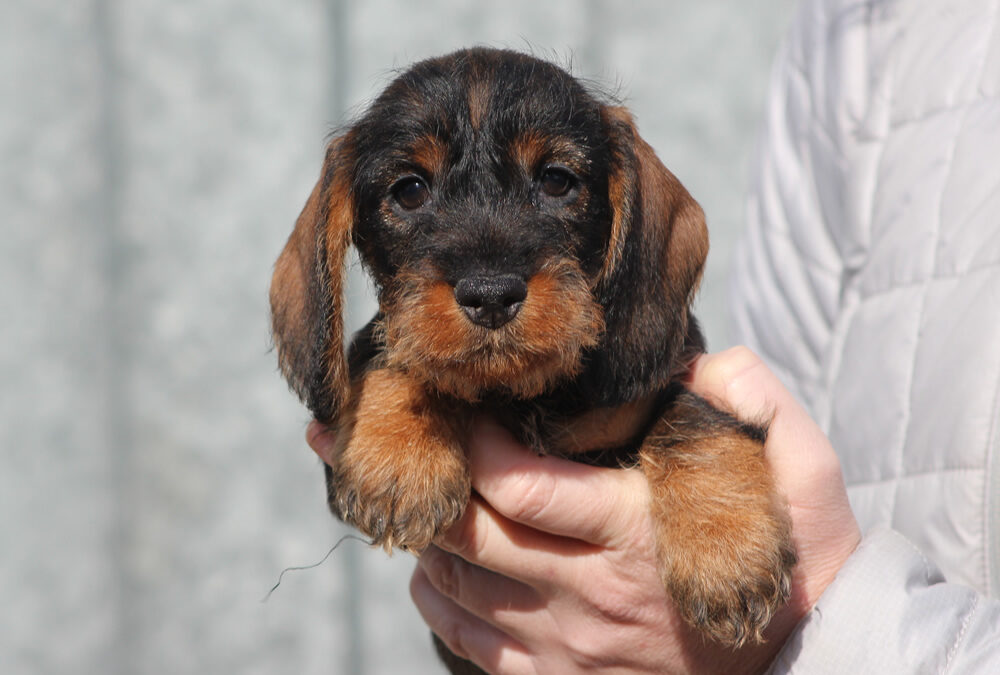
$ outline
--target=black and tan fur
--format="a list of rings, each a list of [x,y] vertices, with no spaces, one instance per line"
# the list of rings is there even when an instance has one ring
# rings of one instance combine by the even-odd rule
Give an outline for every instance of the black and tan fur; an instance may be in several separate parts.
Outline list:
[[[361,117],[331,141],[319,179],[275,268],[271,292],[274,337],[282,371],[316,417],[335,429],[337,448],[327,475],[331,510],[385,547],[420,551],[460,517],[470,497],[470,477],[464,450],[470,420],[478,411],[493,414],[536,451],[613,465],[636,464],[650,480],[662,579],[688,623],[730,646],[759,639],[773,612],[787,599],[794,556],[785,509],[773,486],[763,452],[764,430],[723,413],[684,389],[681,378],[704,344],[689,309],[709,247],[702,210],[639,135],[630,113],[592,93],[557,65],[507,50],[473,49],[418,63],[397,77]],[[380,310],[344,355],[341,314],[345,253],[353,243],[377,287]]]

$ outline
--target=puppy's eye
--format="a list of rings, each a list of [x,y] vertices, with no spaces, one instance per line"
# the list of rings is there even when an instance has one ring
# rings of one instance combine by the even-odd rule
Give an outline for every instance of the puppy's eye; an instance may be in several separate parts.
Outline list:
[[[430,199],[430,192],[425,182],[420,178],[416,176],[409,176],[402,179],[395,184],[392,189],[392,193],[397,202],[405,209],[410,210],[414,210],[424,205]]]
[[[559,167],[547,167],[541,177],[540,183],[542,191],[547,195],[551,197],[559,197],[564,196],[571,190],[575,183],[575,177],[566,169]]]

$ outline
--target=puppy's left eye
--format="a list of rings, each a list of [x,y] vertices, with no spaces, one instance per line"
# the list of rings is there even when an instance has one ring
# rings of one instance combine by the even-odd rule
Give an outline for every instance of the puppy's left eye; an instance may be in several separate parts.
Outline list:
[[[430,192],[425,182],[417,176],[409,176],[402,179],[395,184],[392,189],[392,193],[397,202],[405,209],[410,210],[414,210],[424,205],[430,199]]]
[[[574,186],[576,181],[575,177],[569,170],[559,167],[547,167],[541,176],[540,185],[543,192],[550,197],[558,197],[565,196]]]

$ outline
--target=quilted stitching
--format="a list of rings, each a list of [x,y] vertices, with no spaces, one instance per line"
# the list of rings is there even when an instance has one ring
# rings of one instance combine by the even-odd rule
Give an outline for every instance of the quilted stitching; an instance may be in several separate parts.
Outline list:
[[[998,1],[987,6],[970,0],[928,3],[833,1],[808,4],[798,18],[775,71],[779,86],[772,102],[748,220],[749,246],[736,262],[734,314],[740,338],[778,364],[841,453],[853,503],[863,526],[892,525],[918,543],[951,577],[984,588],[1000,579],[1000,542],[990,538],[1000,498],[1000,461],[987,459],[997,451],[1000,408],[1000,196],[1000,36],[997,31]]]

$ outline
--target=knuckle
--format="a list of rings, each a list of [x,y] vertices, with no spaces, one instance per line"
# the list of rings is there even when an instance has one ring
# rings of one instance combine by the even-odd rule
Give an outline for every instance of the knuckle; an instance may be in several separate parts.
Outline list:
[[[458,570],[459,561],[453,556],[442,552],[435,554],[427,566],[428,577],[434,587],[445,596],[454,599],[458,599],[461,589],[460,574]]]
[[[571,660],[583,669],[589,670],[602,668],[610,665],[609,653],[613,653],[604,630],[576,630],[566,637],[566,648]]]
[[[627,625],[635,622],[641,612],[641,608],[645,603],[645,598],[631,585],[624,587],[617,584],[611,584],[603,587],[591,601],[593,605],[593,610],[603,622],[615,625]]]
[[[488,528],[479,522],[476,509],[469,508],[464,516],[448,532],[443,542],[452,553],[466,560],[476,561],[485,547],[485,541]]]
[[[556,484],[553,476],[547,473],[526,471],[511,477],[511,487],[510,491],[511,503],[507,515],[514,520],[520,522],[532,522],[542,517],[552,504],[556,488]]]
[[[461,562],[458,558],[443,551],[430,549],[424,552],[423,568],[428,580],[437,591],[448,598],[457,599],[461,591],[461,573],[459,569]]]
[[[465,623],[457,619],[450,619],[443,621],[439,625],[434,628],[434,632],[454,655],[464,659],[469,659],[471,655],[467,648],[466,629]]]
[[[584,669],[599,669],[614,666],[621,654],[622,630],[627,631],[649,619],[650,600],[640,585],[604,578],[597,582],[588,583],[589,591],[585,593],[588,607],[563,634],[567,651],[574,662]]]

